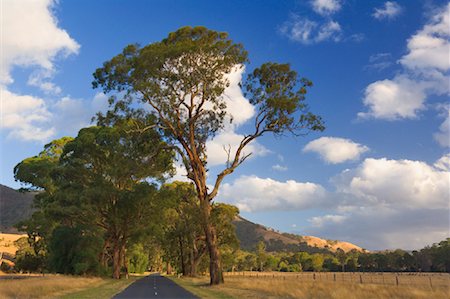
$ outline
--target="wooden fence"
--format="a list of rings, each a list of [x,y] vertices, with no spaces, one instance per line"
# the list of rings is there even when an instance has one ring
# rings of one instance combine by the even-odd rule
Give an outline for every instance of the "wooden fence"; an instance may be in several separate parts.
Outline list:
[[[259,272],[246,271],[242,272],[225,272],[224,277],[246,277],[258,279],[269,279],[290,280],[314,282],[355,283],[365,284],[402,285],[409,285],[433,287],[450,287],[450,273],[432,273],[410,272],[406,273],[376,272]]]

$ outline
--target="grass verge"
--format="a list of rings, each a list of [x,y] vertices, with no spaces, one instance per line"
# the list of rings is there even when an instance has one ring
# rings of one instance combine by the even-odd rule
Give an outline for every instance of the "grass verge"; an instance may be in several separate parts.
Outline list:
[[[129,286],[129,285],[142,277],[134,276],[130,276],[130,279],[122,279],[118,280],[114,279],[102,279],[105,281],[99,285],[90,288],[75,292],[72,292],[62,296],[57,297],[63,299],[109,299]]]
[[[401,286],[348,283],[344,284],[329,282],[307,282],[288,279],[284,280],[264,279],[259,279],[243,277],[226,277],[225,284],[218,286],[208,287],[208,277],[198,278],[179,278],[169,277],[178,284],[195,294],[201,298],[240,298],[244,299],[257,298],[320,298],[343,299],[355,299],[364,298],[381,299],[388,298],[411,299],[426,299],[430,298],[441,299],[446,299],[450,298],[450,288],[446,287],[442,287],[434,288],[410,285],[411,286]]]
[[[210,287],[208,278],[202,277],[190,278],[192,277],[180,277],[180,278],[173,276],[165,276],[195,295],[201,298],[210,299],[229,299],[236,298],[224,292],[219,287],[213,286],[215,287]]]
[[[63,298],[67,299],[76,298],[91,298],[96,299],[109,298],[121,291],[133,282],[141,277],[131,277],[127,280],[123,279],[117,280],[105,278],[91,277],[82,277],[58,275],[48,275],[44,277],[31,276],[24,278],[0,280],[0,298],[4,299],[13,298],[29,299],[48,298]]]

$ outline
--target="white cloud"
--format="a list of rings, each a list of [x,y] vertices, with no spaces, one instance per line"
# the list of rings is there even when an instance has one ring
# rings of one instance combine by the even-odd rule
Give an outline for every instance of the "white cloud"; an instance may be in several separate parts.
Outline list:
[[[230,152],[230,159],[234,158],[234,154],[244,136],[236,132],[238,128],[252,118],[255,113],[254,106],[245,98],[239,85],[242,79],[242,76],[245,70],[244,68],[238,68],[233,71],[227,76],[230,84],[224,92],[224,97],[227,107],[227,114],[231,116],[232,121],[230,124],[230,118],[226,118],[225,127],[212,140],[208,140],[206,144],[208,157],[208,165],[212,166],[226,164],[228,157],[228,149]],[[254,141],[245,147],[242,156],[252,153],[251,158],[261,156],[267,155],[270,151],[256,141]]]
[[[311,224],[312,226],[317,227],[322,227],[326,224],[331,223],[337,224],[341,223],[348,218],[346,217],[348,216],[338,215],[327,215],[323,216],[318,216],[312,217],[308,220]]]
[[[191,180],[187,178],[187,173],[186,169],[182,163],[177,162],[173,164],[173,165],[175,172],[174,176],[173,177],[169,179],[169,182],[179,181],[186,182],[192,182]]]
[[[13,80],[9,74],[13,66],[29,67],[30,66],[38,66],[49,72],[54,71],[54,59],[59,55],[65,56],[78,52],[79,46],[69,35],[66,31],[58,27],[57,21],[52,12],[53,1],[49,0],[36,1],[32,0],[17,1],[13,0],[2,0],[2,7],[3,11],[1,20],[2,32],[2,55],[0,59],[0,84],[10,84]]]
[[[450,68],[450,60],[449,56],[450,50],[450,45],[449,41],[450,33],[450,3],[437,14],[433,16],[430,22],[408,40],[407,46],[409,53],[400,59],[400,63],[409,69],[421,71],[431,69],[436,69],[440,71],[448,71]]]
[[[54,1],[49,0],[33,1],[23,1],[3,0],[2,5],[1,25],[2,29],[2,54],[0,58],[0,84],[2,105],[0,129],[8,131],[8,137],[24,140],[40,141],[45,142],[55,135],[57,126],[54,122],[56,117],[67,118],[51,110],[61,108],[58,104],[38,96],[16,93],[8,90],[8,85],[12,83],[11,71],[14,67],[31,68],[32,72],[28,79],[28,85],[38,87],[47,94],[57,94],[61,93],[60,87],[56,86],[51,80],[56,71],[54,63],[57,58],[78,53],[79,45],[70,37],[66,31],[58,27],[57,21],[52,12]],[[66,111],[69,117],[73,111]]]
[[[320,185],[308,182],[304,183],[291,180],[284,182],[277,181],[269,178],[261,178],[254,176],[241,176],[233,181],[233,183],[224,183],[219,191],[218,200],[236,205],[242,211],[251,212],[249,211],[279,210],[306,209],[323,205],[327,198],[325,189]]]
[[[12,93],[5,89],[1,92],[2,106],[0,128],[8,131],[7,137],[28,141],[39,141],[44,143],[55,137],[56,133],[63,135],[75,135],[80,128],[90,125],[92,116],[98,111],[105,111],[107,107],[107,97],[102,93],[96,94],[93,100],[89,101],[81,99],[73,99],[68,96],[56,101],[46,101],[41,98],[28,95],[19,95]]]
[[[423,208],[434,209],[448,208],[450,173],[429,165],[425,162],[408,160],[390,160],[385,158],[379,159],[367,158],[355,169],[351,171],[346,171],[334,178],[338,193],[350,195],[357,199],[357,203],[361,205],[377,205],[400,208],[411,209],[419,209]]]
[[[319,42],[329,40],[339,41],[341,37],[340,34],[342,30],[341,31],[341,26],[336,22],[331,20],[320,27],[320,28],[315,39],[316,42]]]
[[[311,20],[307,18],[302,18],[294,14],[290,19],[283,24],[280,29],[281,34],[287,36],[290,40],[302,43],[303,44],[312,44],[322,42],[329,40],[336,42],[340,41],[342,36],[342,31],[341,26],[336,21],[330,20],[325,23],[319,23]]]
[[[450,110],[447,106],[446,112],[446,116],[445,119],[439,128],[439,131],[433,134],[434,139],[443,147],[450,147]]]
[[[450,153],[440,158],[434,165],[434,167],[440,170],[450,172]]]
[[[232,126],[236,127],[243,124],[253,117],[255,113],[255,109],[253,105],[245,98],[239,85],[242,79],[243,73],[245,72],[245,68],[243,67],[234,70],[226,76],[229,81],[229,86],[225,89],[224,93],[224,97],[227,106],[226,110],[228,115],[232,115]]]
[[[426,99],[426,95],[425,91],[427,86],[425,82],[415,81],[406,76],[400,75],[391,80],[387,79],[375,82],[369,85],[365,91],[365,96],[363,100],[364,105],[369,108],[369,112],[362,112],[358,113],[358,117],[363,118],[371,118],[369,117],[388,120],[395,120],[405,118],[416,118],[418,112],[425,109],[424,103]]]
[[[384,7],[378,8],[377,7],[372,15],[372,16],[377,19],[381,20],[382,19],[392,19],[399,15],[402,11],[402,7],[397,3],[394,1],[386,1],[383,6]]]
[[[305,152],[315,152],[319,154],[323,160],[329,163],[335,164],[340,163],[351,160],[355,160],[359,159],[360,155],[368,151],[370,149],[363,145],[356,143],[351,140],[342,138],[332,137],[322,137],[308,143],[303,150]]]
[[[272,166],[272,169],[278,171],[287,171],[288,169],[288,167],[280,165],[281,164],[276,164]]]
[[[47,107],[43,99],[27,95],[19,95],[12,93],[7,90],[2,88],[1,91],[1,115],[0,128],[8,131],[8,138],[14,138],[22,140],[32,140],[36,141],[43,140],[47,140],[55,133],[55,129],[48,126],[52,116]]]
[[[313,10],[317,13],[321,15],[329,15],[335,13],[341,9],[341,1],[339,0],[312,0],[311,3]]]
[[[450,26],[449,21],[450,3],[432,17],[428,23],[408,40],[408,53],[400,58],[401,72],[392,79],[388,79],[377,81],[367,86],[363,100],[364,105],[368,107],[368,112],[361,112],[357,115],[362,118],[376,118],[390,120],[395,120],[407,118],[411,119],[417,117],[419,112],[426,109],[426,99],[432,95],[445,95],[450,93],[448,71],[450,67],[450,63],[448,54],[450,50]]]
[[[228,158],[227,152],[229,149],[231,154],[230,159],[233,159],[236,150],[244,136],[235,132],[230,130],[231,131],[223,131],[214,138],[206,143],[208,158],[208,165],[212,166],[224,164],[226,163]],[[261,156],[267,155],[270,151],[255,141],[245,147],[241,157],[251,153],[251,158]]]
[[[334,215],[342,217],[338,223],[332,218],[310,218],[312,226],[306,229],[305,233],[311,235],[321,236],[325,238],[329,238],[348,241],[367,249],[372,250],[397,249],[398,248],[409,250],[420,249],[426,246],[443,240],[449,236],[448,226],[449,227],[448,215],[449,211],[444,209],[427,209],[407,211],[400,209],[392,209],[380,206],[359,209],[348,215]]]
[[[440,158],[433,166],[421,161],[377,159],[369,158],[354,169],[344,171],[333,180],[337,190],[331,195],[339,206],[332,215],[310,217],[311,226],[305,233],[349,241],[369,249],[383,249],[390,248],[417,249],[429,244],[440,241],[448,237],[449,218],[450,178],[449,166],[450,157],[447,155]]]
[[[321,211],[324,216],[313,216],[309,218],[310,226],[301,233],[349,241],[369,249],[381,249],[392,248],[415,249],[440,241],[448,237],[450,185],[450,154],[447,154],[431,165],[422,161],[381,159],[367,158],[355,168],[346,170],[332,179],[335,191],[327,191],[319,184],[298,182],[294,180],[282,181],[254,176],[242,176],[229,183],[224,184],[219,192],[218,200],[236,205],[243,211],[247,212],[293,210]]]

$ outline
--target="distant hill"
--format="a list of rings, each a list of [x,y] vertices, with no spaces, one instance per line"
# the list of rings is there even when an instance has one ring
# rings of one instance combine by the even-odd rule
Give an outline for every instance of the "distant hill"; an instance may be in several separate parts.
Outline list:
[[[279,251],[295,252],[296,251],[305,251],[311,253],[318,253],[335,252],[339,247],[347,253],[353,249],[363,252],[365,250],[360,247],[348,242],[325,240],[317,237],[309,236],[302,236],[291,234],[277,232],[260,224],[256,224],[238,216],[233,222],[236,227],[237,236],[240,241],[241,249],[250,251],[255,249],[256,245],[259,241],[264,241],[266,245],[266,250],[270,252]]]
[[[359,251],[364,251],[361,247],[355,245],[347,242],[326,240],[311,236],[302,236],[291,234],[277,232],[260,224],[256,224],[238,216],[233,222],[236,228],[236,233],[243,250],[254,250],[258,242],[262,240],[266,243],[266,247],[267,251],[304,251],[312,253],[327,252],[335,252],[339,247],[346,252],[355,249]],[[33,199],[35,194],[34,192],[20,192],[9,187],[0,184],[0,232],[17,234],[18,232],[13,226],[20,221],[24,220],[31,216]]]
[[[32,205],[35,192],[20,192],[9,187],[0,184],[0,232],[7,233],[19,233],[13,226],[17,223],[30,217],[32,213]]]

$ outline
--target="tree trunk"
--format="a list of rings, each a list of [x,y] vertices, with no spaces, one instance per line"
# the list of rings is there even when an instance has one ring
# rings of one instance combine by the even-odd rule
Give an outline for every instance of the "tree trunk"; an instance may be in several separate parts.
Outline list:
[[[179,245],[181,264],[181,271],[184,277],[185,276],[186,276],[188,272],[186,265],[184,254],[182,238],[180,236],[179,239]]]
[[[169,261],[167,261],[166,268],[167,275],[171,275],[172,273],[172,269],[171,265]]]
[[[210,258],[210,268],[209,266],[210,274],[210,285],[216,285],[220,284],[224,282],[221,265],[220,258],[220,253],[218,247],[217,240],[217,236],[215,228],[210,220],[211,208],[209,201],[202,197],[201,201],[203,216],[203,223],[206,239],[207,246]]]
[[[121,256],[120,247],[117,240],[116,242],[115,240],[113,247],[113,278],[116,279],[120,279],[120,274],[121,260]]]
[[[127,279],[129,278],[128,271],[128,264],[126,256],[126,246],[125,242],[121,242],[124,243],[121,246],[121,251],[122,263],[125,276],[126,280]]]

